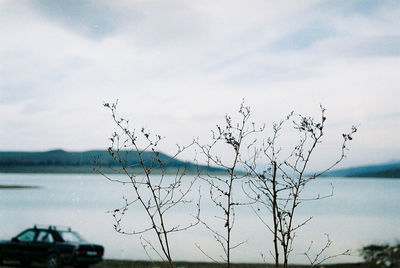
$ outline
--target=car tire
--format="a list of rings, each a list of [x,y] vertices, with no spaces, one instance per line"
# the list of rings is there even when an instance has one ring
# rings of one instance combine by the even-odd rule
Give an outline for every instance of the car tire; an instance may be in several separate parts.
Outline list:
[[[74,267],[76,268],[89,268],[89,264],[79,264]]]
[[[52,254],[48,256],[46,260],[46,267],[49,268],[60,268],[61,266],[61,262],[60,257],[56,254]]]
[[[24,267],[30,267],[31,265],[32,264],[28,261],[21,261],[21,265]]]

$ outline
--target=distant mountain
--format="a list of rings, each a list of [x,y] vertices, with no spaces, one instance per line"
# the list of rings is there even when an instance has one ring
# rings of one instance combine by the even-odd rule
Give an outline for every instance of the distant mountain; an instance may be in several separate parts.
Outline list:
[[[69,152],[62,150],[54,150],[42,152],[24,152],[20,151],[4,152],[0,152],[0,172],[33,173],[94,173],[93,166],[101,167],[102,172],[107,173],[115,173],[114,169],[118,168],[118,163],[111,157],[108,151],[98,150],[79,152]],[[164,153],[144,152],[142,156],[144,162],[147,167],[153,167],[154,170],[160,170],[160,166],[158,160],[162,161],[162,167],[168,171],[173,172],[177,170],[186,168],[187,172],[196,172],[198,169],[203,170],[208,170],[212,172],[225,172],[222,169],[204,166],[199,166],[191,162],[187,162],[172,158]],[[135,151],[121,151],[120,153],[126,161],[126,165],[130,166],[130,170],[140,172],[139,159],[139,154]]]
[[[394,162],[381,164],[373,165],[362,166],[349,168],[330,171],[323,175],[325,176],[342,177],[371,177],[394,178],[400,178],[400,161],[398,162]]]

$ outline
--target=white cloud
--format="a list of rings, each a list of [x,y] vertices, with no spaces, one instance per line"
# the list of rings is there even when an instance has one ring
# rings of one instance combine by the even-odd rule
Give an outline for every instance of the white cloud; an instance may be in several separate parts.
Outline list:
[[[388,150],[387,160],[396,157],[392,148],[399,148],[400,144],[394,133],[399,133],[397,100],[399,79],[396,73],[400,66],[398,18],[400,6],[380,4],[358,12],[353,6],[338,2],[337,7],[318,1],[250,1],[245,4],[241,1],[192,1],[115,1],[112,6],[91,1],[82,9],[62,9],[45,4],[34,7],[28,2],[2,1],[1,5],[0,32],[2,39],[0,48],[0,112],[9,115],[0,119],[2,143],[0,149],[28,149],[43,150],[58,147],[69,149],[105,148],[107,135],[113,130],[109,118],[101,103],[119,98],[122,113],[138,123],[154,129],[172,139],[167,149],[172,148],[175,143],[189,140],[194,136],[206,136],[210,128],[228,112],[235,111],[243,97],[253,107],[255,120],[269,122],[278,120],[291,110],[316,114],[320,102],[327,107],[332,130],[336,134],[355,123],[361,123],[358,147],[354,148],[355,154],[354,163],[371,162],[382,158],[363,159],[361,153],[377,147],[378,139],[386,132],[381,151]],[[375,119],[386,114],[395,114],[377,129]],[[107,25],[104,32],[91,30],[91,24]],[[77,12],[87,18],[74,21]]]

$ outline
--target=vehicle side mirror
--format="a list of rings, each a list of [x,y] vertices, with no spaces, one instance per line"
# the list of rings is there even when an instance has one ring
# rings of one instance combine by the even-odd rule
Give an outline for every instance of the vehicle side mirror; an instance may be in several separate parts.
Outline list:
[[[19,242],[19,241],[17,237],[13,237],[11,240],[11,242]]]

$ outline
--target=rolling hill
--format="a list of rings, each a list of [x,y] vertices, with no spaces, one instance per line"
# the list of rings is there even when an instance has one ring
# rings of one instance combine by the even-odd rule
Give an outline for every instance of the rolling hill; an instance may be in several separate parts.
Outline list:
[[[26,152],[20,151],[0,152],[0,172],[31,173],[96,173],[92,168],[96,166],[101,167],[102,172],[107,173],[116,173],[112,169],[116,169],[119,165],[110,155],[106,150],[98,150],[79,152],[70,152],[62,150],[53,150],[42,152]],[[222,169],[204,166],[199,166],[193,163],[172,158],[164,153],[144,152],[142,155],[146,167],[153,167],[155,171],[160,169],[157,159],[162,162],[162,167],[168,171],[173,172],[177,170],[186,168],[187,172],[197,172],[197,170],[208,170],[212,172],[225,172]],[[127,160],[126,164],[130,166],[130,170],[140,172],[138,152],[133,151],[121,151],[121,155]]]
[[[101,171],[105,173],[115,173],[118,165],[106,150],[95,150],[79,152],[72,152],[61,150],[50,150],[52,151],[36,152],[13,151],[7,152],[0,152],[0,172],[5,173],[96,173],[93,167],[101,167]],[[174,173],[179,169],[181,170],[185,168],[187,172],[193,173],[207,170],[214,173],[223,173],[227,171],[219,168],[198,165],[191,162],[171,158],[168,154],[161,153],[147,152],[143,152],[143,161],[147,167],[153,167],[155,172],[161,172],[158,163],[157,158],[163,163],[162,166],[168,173]],[[324,176],[335,177],[371,177],[394,178],[400,178],[400,161],[381,164],[361,166],[335,170],[326,173]],[[127,155],[126,159],[131,171],[135,173],[140,173],[138,153],[134,151],[130,151]],[[120,152],[125,156],[127,152]],[[97,158],[97,164],[94,163]]]
[[[382,164],[372,165],[361,166],[343,169],[335,170],[326,173],[324,176],[337,177],[370,177],[393,178],[400,178],[400,162],[394,162],[386,163]]]

